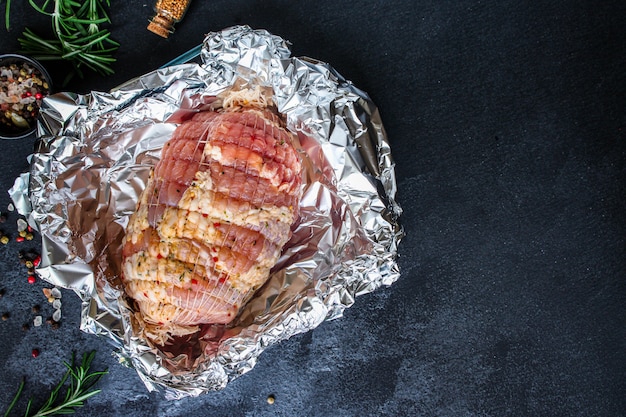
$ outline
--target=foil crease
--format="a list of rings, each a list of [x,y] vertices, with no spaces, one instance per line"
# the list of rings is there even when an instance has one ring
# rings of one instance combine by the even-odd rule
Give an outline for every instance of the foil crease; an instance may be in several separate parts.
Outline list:
[[[133,366],[148,389],[162,391],[167,398],[176,399],[222,389],[232,380],[252,369],[264,349],[294,335],[314,329],[325,320],[336,319],[361,295],[398,280],[397,249],[404,232],[399,222],[402,210],[395,200],[396,180],[389,142],[378,111],[370,97],[336,72],[329,64],[305,57],[292,57],[287,41],[266,31],[239,25],[205,36],[200,64],[190,63],[163,68],[131,80],[112,91],[85,94],[59,93],[43,100],[36,151],[30,157],[31,171],[18,177],[9,193],[18,209],[42,235],[42,261],[36,270],[44,279],[55,285],[74,290],[82,299],[81,329],[111,341],[121,362]],[[130,317],[133,312],[119,284],[121,245],[125,227],[163,146],[177,125],[167,120],[180,109],[199,109],[228,87],[241,83],[271,87],[279,111],[286,117],[288,128],[297,134],[301,144],[305,178],[300,210],[301,219],[268,282],[244,308],[239,318],[230,327],[217,327],[201,337],[202,356],[194,358],[185,352],[170,358],[134,334]]]

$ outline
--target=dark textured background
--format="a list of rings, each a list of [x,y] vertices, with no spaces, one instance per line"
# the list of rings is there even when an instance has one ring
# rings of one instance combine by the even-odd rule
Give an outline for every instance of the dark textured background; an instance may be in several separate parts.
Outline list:
[[[64,89],[77,92],[104,91],[157,67],[201,42],[205,33],[239,23],[264,28],[291,41],[294,55],[314,57],[329,63],[373,98],[381,110],[397,165],[398,199],[404,209],[403,222],[407,234],[400,247],[402,276],[395,285],[360,298],[344,317],[268,349],[252,372],[235,381],[222,392],[170,403],[147,391],[133,370],[118,365],[105,341],[79,332],[79,300],[72,292],[64,291],[64,322],[58,331],[46,326],[23,333],[21,324],[32,320],[31,305],[42,304],[44,317],[52,312],[41,294],[42,283],[27,285],[25,268],[17,262],[17,250],[37,243],[10,244],[0,248],[0,286],[6,290],[0,309],[13,315],[0,323],[0,409],[4,410],[22,377],[27,375],[26,396],[36,394],[36,405],[57,378],[73,351],[98,350],[94,366],[111,371],[98,385],[104,392],[90,400],[77,415],[266,416],[626,416],[626,259],[625,184],[626,4],[622,1],[381,1],[195,0],[176,33],[165,41],[145,30],[153,2],[113,1],[111,31],[120,44],[115,77],[78,79]],[[34,138],[1,142],[0,188],[7,190],[24,169]],[[11,33],[0,28],[0,52],[14,51],[24,25],[46,33],[48,21],[29,10],[26,2],[13,2]],[[58,84],[65,70],[50,64]],[[16,214],[11,214],[3,229],[15,228]],[[0,193],[0,209],[7,207],[9,195]],[[42,350],[38,359],[29,357],[33,346]],[[265,402],[269,394],[275,395],[275,405]]]

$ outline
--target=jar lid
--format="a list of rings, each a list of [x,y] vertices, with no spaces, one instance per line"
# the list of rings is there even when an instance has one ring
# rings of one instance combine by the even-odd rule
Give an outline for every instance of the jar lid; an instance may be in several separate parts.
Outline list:
[[[164,38],[168,38],[170,34],[174,32],[173,24],[174,22],[170,19],[158,13],[150,22],[147,28],[152,32]]]

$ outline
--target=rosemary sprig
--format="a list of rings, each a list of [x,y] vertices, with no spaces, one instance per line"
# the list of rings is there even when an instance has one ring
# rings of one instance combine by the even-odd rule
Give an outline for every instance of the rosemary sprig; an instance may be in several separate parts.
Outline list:
[[[108,372],[107,370],[103,371],[90,372],[91,363],[95,355],[95,351],[83,355],[81,364],[75,364],[75,359],[73,354],[71,364],[64,362],[67,370],[57,385],[51,392],[48,398],[38,411],[31,415],[31,410],[33,402],[32,398],[28,401],[24,415],[27,417],[39,417],[63,414],[70,414],[74,412],[75,408],[83,406],[85,401],[95,395],[102,391],[98,389],[92,390],[92,387],[97,383],[100,378]],[[22,380],[16,394],[3,417],[8,417],[13,408],[16,404],[26,383]],[[60,400],[59,394],[69,378],[69,385],[64,397]]]
[[[110,6],[110,0],[87,0],[83,1],[69,0],[44,0],[40,5],[34,0],[29,0],[30,5],[39,13],[50,16],[55,39],[44,39],[30,29],[26,28],[18,40],[24,53],[28,54],[41,61],[62,59],[71,62],[74,71],[66,79],[64,84],[75,74],[84,77],[83,69],[87,68],[102,75],[109,75],[114,72],[110,65],[116,60],[112,55],[119,47],[119,43],[111,39],[109,31],[100,26],[111,22],[104,5]]]

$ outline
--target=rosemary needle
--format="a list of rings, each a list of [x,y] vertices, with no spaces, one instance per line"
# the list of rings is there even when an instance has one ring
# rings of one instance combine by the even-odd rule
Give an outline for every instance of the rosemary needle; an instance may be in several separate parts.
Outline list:
[[[11,0],[7,0],[5,7],[5,27],[8,32],[10,29],[10,20],[9,15],[10,17],[10,12]]]
[[[4,417],[8,417],[11,411],[17,402],[19,398],[20,397],[25,384],[25,378],[22,378],[16,394],[11,402],[8,407],[5,413],[4,412]]]

